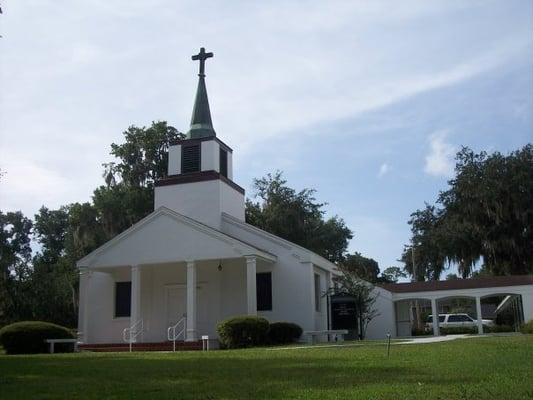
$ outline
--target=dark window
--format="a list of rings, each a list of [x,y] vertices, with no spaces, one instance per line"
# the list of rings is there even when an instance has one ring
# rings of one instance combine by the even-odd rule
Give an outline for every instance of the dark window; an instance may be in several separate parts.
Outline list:
[[[271,273],[270,272],[266,273],[256,273],[256,282],[257,304],[257,311],[268,311],[272,310],[272,280]]]
[[[445,318],[445,316],[443,315],[439,315],[439,322],[444,322]],[[427,322],[430,323],[432,323],[433,322],[433,318],[431,314],[428,318]]]
[[[465,320],[459,315],[450,315],[448,319],[448,322],[461,322]]]
[[[321,296],[320,279],[320,275],[316,274],[314,274],[314,289],[315,307],[315,311],[319,312],[321,309],[321,304],[320,306],[321,300]]]
[[[131,282],[116,282],[115,289],[115,317],[129,317],[131,312]]]
[[[443,315],[441,316],[439,316],[439,322],[443,323],[445,320],[445,316]]]
[[[220,164],[220,174],[223,176],[227,178],[228,176],[228,158],[227,151],[221,148],[220,151],[219,155],[220,161],[219,166]]]
[[[181,172],[181,173],[185,173],[196,172],[200,171],[200,144],[195,144],[197,145],[182,146]]]

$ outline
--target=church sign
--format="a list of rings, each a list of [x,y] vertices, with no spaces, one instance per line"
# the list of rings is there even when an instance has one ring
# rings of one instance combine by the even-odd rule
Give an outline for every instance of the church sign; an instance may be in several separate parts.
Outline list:
[[[336,330],[340,329],[357,330],[357,321],[356,306],[355,301],[352,297],[344,296],[331,296],[331,319],[332,329]]]

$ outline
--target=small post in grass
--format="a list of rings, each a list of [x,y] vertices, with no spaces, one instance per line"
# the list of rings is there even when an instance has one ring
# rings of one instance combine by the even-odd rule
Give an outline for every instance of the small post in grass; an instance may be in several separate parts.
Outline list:
[[[391,338],[391,334],[389,333],[387,333],[387,337],[388,341],[387,346],[387,358],[391,357],[390,356],[390,352]]]

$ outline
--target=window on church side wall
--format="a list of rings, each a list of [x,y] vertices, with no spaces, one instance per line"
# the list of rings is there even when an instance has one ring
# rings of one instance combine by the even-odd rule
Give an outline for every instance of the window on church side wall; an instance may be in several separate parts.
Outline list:
[[[220,163],[219,161],[220,170],[220,174],[225,177],[227,178],[228,176],[228,158],[227,151],[221,148],[220,151],[219,155]]]
[[[200,171],[201,162],[200,153],[200,144],[195,144],[197,145],[182,146],[182,152],[181,163],[182,161],[181,170],[182,173],[187,173],[196,172]]]
[[[115,282],[115,317],[130,317],[131,311],[131,282]]]
[[[321,310],[321,292],[320,279],[320,275],[318,274],[314,274],[314,289],[315,307],[315,311],[320,312]]]
[[[257,311],[272,311],[272,276],[270,272],[266,273],[256,273],[256,284],[257,306]]]

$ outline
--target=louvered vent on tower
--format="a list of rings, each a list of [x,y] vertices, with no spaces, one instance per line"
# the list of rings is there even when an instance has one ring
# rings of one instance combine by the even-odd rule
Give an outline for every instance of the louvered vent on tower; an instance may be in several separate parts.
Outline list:
[[[219,152],[219,166],[220,174],[225,177],[227,178],[228,176],[228,160],[227,151],[221,148]]]
[[[195,144],[197,145],[182,146],[182,159],[181,172],[184,173],[196,172],[200,171],[200,144]]]

